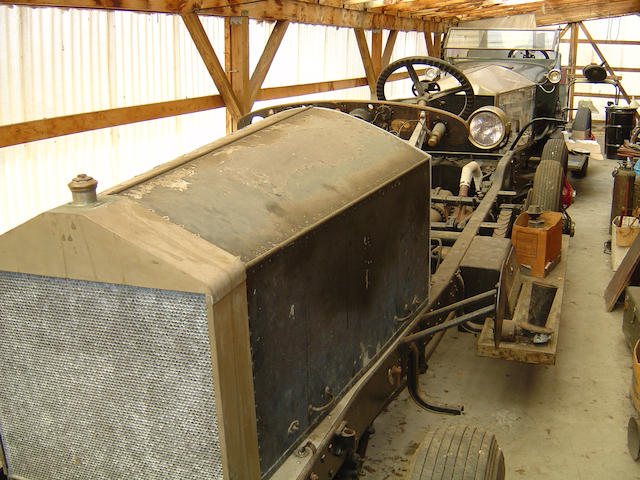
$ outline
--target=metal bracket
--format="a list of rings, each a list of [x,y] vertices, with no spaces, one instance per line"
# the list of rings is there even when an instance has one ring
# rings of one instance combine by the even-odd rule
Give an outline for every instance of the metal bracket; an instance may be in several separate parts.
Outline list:
[[[310,418],[313,413],[321,413],[329,409],[334,404],[335,400],[335,396],[332,394],[329,386],[326,386],[324,390],[324,394],[328,399],[326,403],[320,406],[316,407],[311,404],[308,405],[308,414]]]

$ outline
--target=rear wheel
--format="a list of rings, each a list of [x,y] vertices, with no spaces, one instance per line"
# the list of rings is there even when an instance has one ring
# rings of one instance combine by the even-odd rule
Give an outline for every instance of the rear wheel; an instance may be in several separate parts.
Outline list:
[[[505,476],[504,456],[493,434],[471,426],[460,425],[456,426],[441,427],[430,432],[426,437],[416,455],[415,461],[409,479],[414,480],[502,480]]]
[[[560,207],[563,177],[563,170],[560,163],[550,160],[541,160],[535,172],[531,197],[531,204],[540,206],[543,211],[560,211]]]
[[[550,138],[545,144],[541,156],[541,160],[546,160],[558,162],[562,167],[563,171],[566,172],[568,164],[568,149],[564,140],[564,138]]]

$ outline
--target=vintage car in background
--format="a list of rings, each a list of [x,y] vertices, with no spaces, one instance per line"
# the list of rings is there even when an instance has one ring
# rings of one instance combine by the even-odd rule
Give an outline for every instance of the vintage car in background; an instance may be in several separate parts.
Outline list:
[[[74,202],[49,210],[0,237],[0,460],[8,479],[119,478],[170,479],[197,478],[305,480],[358,477],[376,416],[405,388],[420,406],[440,413],[461,414],[462,406],[440,404],[421,393],[419,379],[447,328],[458,328],[478,335],[478,355],[549,365],[555,363],[567,241],[559,230],[572,231],[566,211],[571,201],[559,90],[558,31],[451,29],[444,44],[444,59],[413,57],[392,62],[382,73],[377,86],[378,100],[318,102],[272,107],[246,115],[238,132],[96,195],[96,181],[84,174],[69,183]],[[431,432],[414,458],[413,478],[504,479],[504,458],[494,435],[477,428],[449,427]],[[556,252],[538,267],[521,262],[514,253],[512,231],[529,228],[555,237],[542,248]]]

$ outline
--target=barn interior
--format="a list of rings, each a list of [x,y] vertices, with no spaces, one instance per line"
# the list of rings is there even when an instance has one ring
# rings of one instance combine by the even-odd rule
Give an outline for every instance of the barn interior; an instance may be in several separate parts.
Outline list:
[[[640,299],[640,189],[638,99],[640,95],[640,0],[232,0],[0,0],[0,343],[0,480],[147,478],[294,479],[640,478],[640,349],[636,298]],[[491,119],[497,139],[472,134]]]

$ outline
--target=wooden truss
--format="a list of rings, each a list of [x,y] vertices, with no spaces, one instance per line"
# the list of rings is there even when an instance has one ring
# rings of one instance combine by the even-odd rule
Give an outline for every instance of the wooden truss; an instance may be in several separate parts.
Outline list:
[[[228,113],[227,130],[232,131],[240,117],[249,112],[256,101],[283,98],[368,85],[373,95],[375,91],[375,81],[380,72],[389,62],[399,30],[423,32],[428,53],[433,56],[440,56],[441,39],[446,27],[462,20],[497,17],[525,13],[535,13],[538,25],[543,25],[640,12],[640,0],[616,0],[605,2],[590,0],[550,0],[538,1],[522,0],[518,2],[502,0],[216,0],[0,0],[1,3],[35,6],[46,6],[173,13],[181,16],[219,93],[215,95],[64,116],[0,126],[0,147],[114,126],[225,107]],[[290,22],[295,22],[353,28],[365,71],[366,77],[262,89],[263,83]],[[249,72],[249,18],[276,22],[254,72]],[[224,62],[220,61],[200,21],[200,15],[225,16],[225,49]],[[570,63],[575,73],[575,49],[573,43],[577,41],[577,22],[571,28],[573,57]],[[579,24],[603,60],[601,52],[584,27]],[[367,41],[365,30],[371,30],[371,47]],[[390,30],[383,49],[383,32]],[[394,75],[395,80],[404,75]],[[605,62],[612,74],[612,68]]]

